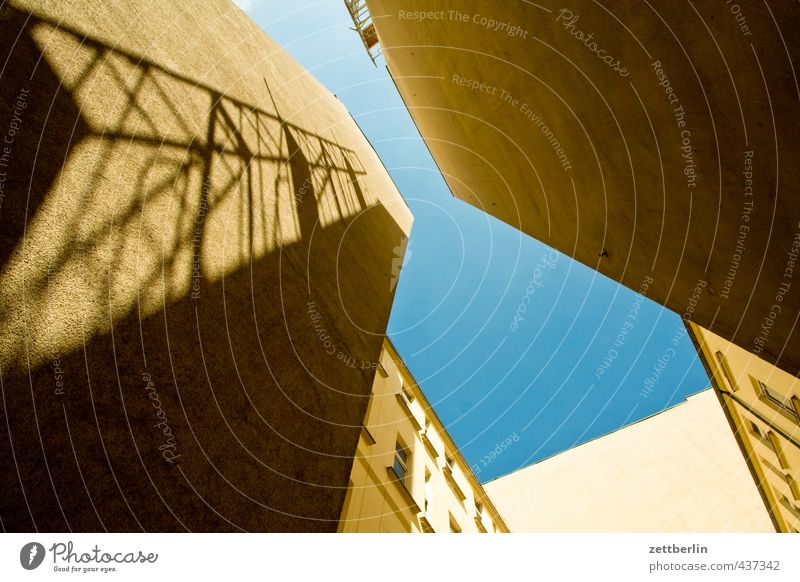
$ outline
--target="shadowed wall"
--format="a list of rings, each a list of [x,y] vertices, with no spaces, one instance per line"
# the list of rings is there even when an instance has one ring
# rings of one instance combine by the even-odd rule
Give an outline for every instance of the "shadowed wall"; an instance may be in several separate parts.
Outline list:
[[[221,0],[192,4],[120,1],[105,5],[82,1],[41,6],[35,2],[13,2],[0,10],[0,53],[9,56],[1,71],[0,138],[13,134],[1,162],[0,257],[0,372],[4,424],[0,447],[0,518],[6,531],[335,531],[372,379],[369,363],[378,359],[392,300],[394,266],[412,219],[380,161],[342,105],[232,4]]]

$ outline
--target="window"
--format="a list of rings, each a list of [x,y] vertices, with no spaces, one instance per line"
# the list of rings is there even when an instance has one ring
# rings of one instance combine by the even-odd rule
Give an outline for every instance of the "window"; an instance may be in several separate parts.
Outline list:
[[[479,532],[483,533],[487,533],[486,527],[485,527],[483,519],[484,507],[482,502],[475,500],[475,513],[474,520]]]
[[[799,420],[797,414],[792,405],[791,398],[785,396],[771,388],[763,382],[757,379],[757,384],[761,394],[761,398],[766,401],[774,408],[795,420],[795,421]]]
[[[398,373],[399,380],[401,389],[401,393],[408,403],[413,402],[415,398],[413,392],[409,389],[404,381],[403,377]]]
[[[426,467],[425,471],[424,488],[424,508],[426,515],[429,510],[430,503],[432,496],[432,487],[431,480],[432,474]]]
[[[785,475],[784,477],[795,500],[796,501],[800,502],[800,484],[790,475]]]
[[[424,420],[424,428],[420,432],[421,439],[431,458],[435,461],[438,459],[438,453],[432,442],[430,437],[434,432],[430,419],[426,417]]]
[[[399,440],[397,442],[394,456],[393,469],[400,480],[404,480],[408,474],[408,467],[409,453]]]
[[[777,437],[775,437],[774,433],[768,430],[762,437],[761,441],[771,450],[777,454],[776,447]]]
[[[462,533],[462,529],[459,525],[458,523],[452,515],[453,514],[449,514],[450,533]]]
[[[728,364],[727,360],[722,352],[718,351],[715,354],[718,361],[720,365],[723,375],[729,387],[731,392],[737,391],[738,387],[734,379],[734,377]]]
[[[790,470],[788,460],[784,452],[780,438],[772,431],[768,431],[767,436],[770,442],[771,447],[777,458],[782,469],[786,470]]]
[[[796,518],[800,519],[800,508],[796,507],[784,494],[780,500],[783,505],[787,509],[792,513],[793,513]]]
[[[765,446],[774,452],[776,451],[773,443],[773,437],[768,436],[772,433],[768,429],[765,433],[755,421],[748,419],[747,424],[749,427],[750,433],[760,442]]]
[[[450,456],[445,456],[445,461],[447,468],[449,468],[452,472],[454,468],[454,459]]]

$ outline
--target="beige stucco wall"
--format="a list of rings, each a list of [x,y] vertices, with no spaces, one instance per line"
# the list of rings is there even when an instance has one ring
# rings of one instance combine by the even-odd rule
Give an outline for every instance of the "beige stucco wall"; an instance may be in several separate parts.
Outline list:
[[[450,532],[451,520],[462,533],[505,532],[507,527],[466,463],[391,343],[387,339],[380,357],[381,370],[376,374],[371,397],[350,477],[349,488],[339,528],[343,532],[397,532],[418,533],[431,529],[438,534]],[[409,453],[408,475],[400,481],[386,469],[393,465],[395,448],[399,438]],[[452,459],[452,468],[447,468],[446,461]],[[479,512],[477,502],[484,505]],[[410,399],[403,395],[404,388]],[[426,472],[429,476],[426,486]]]
[[[690,331],[729,421],[731,429],[738,440],[743,458],[750,464],[752,475],[759,487],[763,500],[780,532],[800,532],[800,380],[715,334],[691,323]],[[766,385],[771,394],[784,403],[785,408],[767,398],[762,389],[761,384]]]
[[[763,532],[775,531],[712,390],[704,390],[669,410],[488,483],[484,486],[513,531],[564,532]]]
[[[797,136],[800,131],[796,63],[800,58],[800,43],[794,31],[800,26],[800,9],[796,3],[601,1],[367,0],[386,63],[411,114],[454,195],[631,288],[692,319],[793,374],[800,374],[800,347],[794,322],[800,306],[796,264],[800,245],[800,209],[794,198],[800,179]],[[787,293],[779,284],[794,281]]]
[[[167,2],[144,0],[45,2],[14,0],[0,8],[0,52],[5,60],[0,87],[0,138],[12,137],[4,158],[0,220],[0,366],[7,426],[0,443],[0,517],[9,530],[335,530],[374,371],[344,364],[343,357],[373,362],[379,355],[411,216],[385,169],[343,105],[229,1]]]

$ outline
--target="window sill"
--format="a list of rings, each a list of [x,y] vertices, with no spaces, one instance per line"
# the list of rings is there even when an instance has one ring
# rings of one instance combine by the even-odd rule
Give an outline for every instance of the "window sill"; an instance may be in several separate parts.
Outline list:
[[[425,430],[419,430],[420,437],[432,460],[435,462],[439,459],[439,455]]]
[[[375,444],[376,440],[372,434],[369,430],[366,425],[362,425],[361,436],[363,436],[368,445],[371,446]]]
[[[409,403],[406,399],[402,392],[398,392],[396,396],[401,405],[412,424],[415,430],[420,431],[422,427],[418,420],[417,420],[410,407]]]
[[[421,516],[419,519],[421,527],[423,533],[436,533],[426,516]]]
[[[454,477],[452,471],[450,467],[446,465],[443,470],[446,479],[455,493],[459,499],[459,501],[463,504],[466,499],[466,496]]]
[[[408,503],[410,509],[416,514],[422,511],[414,499],[411,493],[407,487],[403,479],[397,474],[392,466],[388,466],[387,469],[387,473],[390,481],[395,484],[406,502]]]

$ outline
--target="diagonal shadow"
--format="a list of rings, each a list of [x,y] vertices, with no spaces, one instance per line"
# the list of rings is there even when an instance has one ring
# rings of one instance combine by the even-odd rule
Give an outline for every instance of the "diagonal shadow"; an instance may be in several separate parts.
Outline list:
[[[254,106],[138,55],[114,49],[63,23],[6,7],[0,40],[9,57],[2,70],[3,120],[8,118],[7,99],[30,77],[32,85],[5,192],[0,270],[0,402],[5,426],[0,441],[0,522],[6,531],[239,531],[335,531],[372,380],[370,370],[342,363],[338,353],[361,363],[377,360],[392,301],[390,281],[394,248],[406,232],[367,187],[359,155],[367,142],[355,142],[358,151],[269,111]],[[330,354],[320,338],[320,324],[337,353]]]

